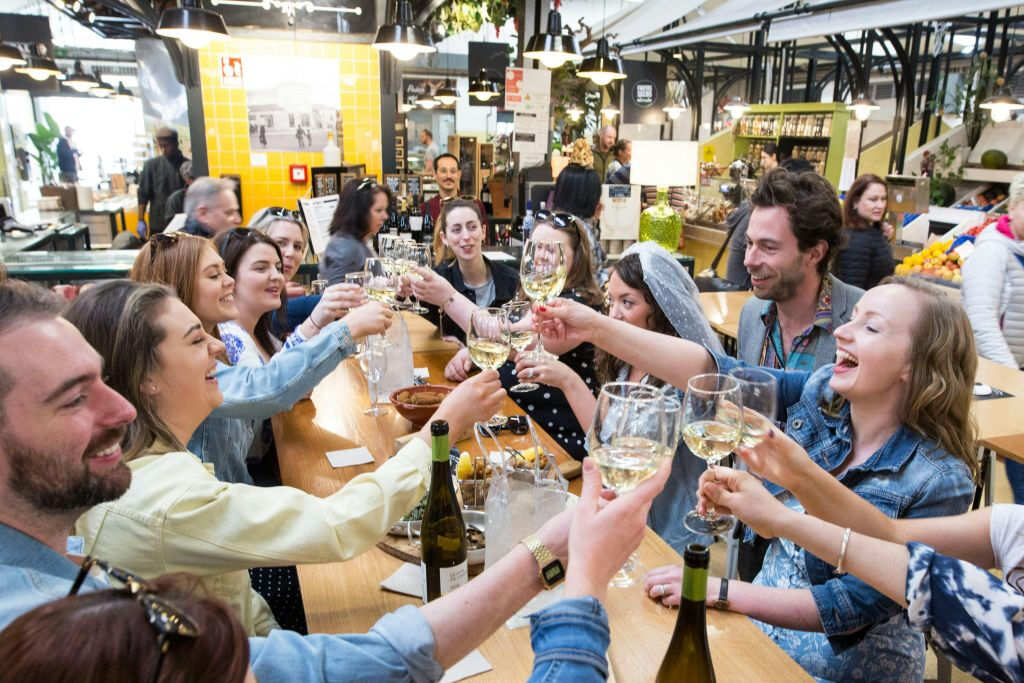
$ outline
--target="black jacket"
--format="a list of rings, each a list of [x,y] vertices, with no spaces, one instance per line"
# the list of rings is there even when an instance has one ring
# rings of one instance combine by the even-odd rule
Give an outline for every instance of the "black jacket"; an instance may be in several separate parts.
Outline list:
[[[484,260],[490,270],[495,290],[495,299],[489,306],[498,307],[514,299],[519,287],[519,272],[500,262],[493,261],[484,256]],[[451,259],[434,268],[435,272],[451,282],[457,292],[467,297],[471,301],[475,301],[475,291],[465,284],[457,260]],[[457,337],[461,342],[465,343],[465,332],[447,316],[439,323],[440,311],[438,307],[423,301],[429,312],[425,316],[436,325],[441,325],[442,334]]]
[[[839,251],[833,273],[844,283],[866,290],[872,288],[881,280],[894,272],[895,263],[891,246],[887,241],[879,228],[872,226],[864,228],[847,228],[843,230],[846,243]]]

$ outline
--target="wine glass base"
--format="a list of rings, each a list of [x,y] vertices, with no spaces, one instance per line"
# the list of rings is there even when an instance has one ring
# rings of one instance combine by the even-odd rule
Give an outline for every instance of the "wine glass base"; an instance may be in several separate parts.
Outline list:
[[[408,311],[418,314],[424,314],[429,313],[429,310],[422,306],[417,304],[411,307]]]
[[[513,386],[508,390],[511,392],[520,393],[524,393],[534,391],[538,389],[540,385],[536,383],[530,382],[523,382]]]
[[[736,522],[736,518],[731,515],[717,515],[714,517],[705,518],[695,511],[691,511],[684,519],[684,524],[687,529],[695,533],[712,536],[719,536],[724,535],[730,532],[735,528]]]
[[[364,415],[377,417],[378,416],[382,416],[388,414],[389,411],[387,407],[383,407],[379,405],[375,405],[363,411]]]
[[[639,560],[634,553],[629,556],[627,560],[609,582],[609,587],[625,588],[633,586],[638,584],[638,577],[645,573],[646,568]]]

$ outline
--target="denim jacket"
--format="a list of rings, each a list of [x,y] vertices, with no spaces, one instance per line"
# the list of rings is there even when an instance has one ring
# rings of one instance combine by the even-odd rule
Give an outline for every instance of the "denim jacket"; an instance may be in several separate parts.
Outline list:
[[[197,429],[186,448],[205,462],[213,464],[217,478],[224,482],[253,484],[244,463],[257,428],[261,421],[290,408],[305,396],[345,358],[353,353],[355,348],[349,329],[343,321],[336,321],[324,327],[322,331],[310,340],[275,354],[267,365],[260,367],[229,366],[218,363],[216,376],[224,401]]]
[[[961,514],[968,509],[974,493],[974,486],[967,466],[932,440],[904,425],[875,453],[865,462],[849,469],[838,477],[839,481],[892,518],[932,517]],[[833,366],[826,365],[811,373],[762,368],[774,374],[778,382],[780,421],[786,425],[785,432],[805,448],[811,460],[827,471],[833,472],[844,462],[852,447],[852,431],[849,405],[844,403],[834,415],[826,407],[836,395],[829,387]],[[899,605],[851,575],[835,576],[832,564],[801,550],[823,627],[834,652],[840,652],[859,643],[871,626],[881,623],[902,612]],[[721,373],[745,364],[741,361],[722,355],[713,354]],[[777,497],[788,498],[788,492],[767,480],[764,485]],[[754,536],[748,529],[747,541]]]
[[[367,634],[319,634],[304,636],[292,631],[274,630],[266,637],[249,637],[250,663],[259,683],[373,681],[380,683],[440,681],[444,671],[434,658],[434,637],[430,626],[417,608],[407,605],[382,617]],[[599,602],[590,597],[562,601],[531,617],[531,636],[536,656],[531,682],[605,681],[607,666],[604,656],[610,639],[607,617]],[[77,566],[42,543],[6,525],[0,524],[0,630],[20,616],[43,603],[66,597],[78,572]],[[107,588],[102,582],[89,576],[80,592]]]

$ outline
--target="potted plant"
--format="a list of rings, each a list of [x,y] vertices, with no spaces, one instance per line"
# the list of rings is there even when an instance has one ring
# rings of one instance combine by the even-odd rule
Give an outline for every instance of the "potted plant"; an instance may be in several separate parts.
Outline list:
[[[35,159],[39,166],[44,187],[55,185],[55,171],[57,163],[56,143],[60,136],[60,130],[58,124],[49,113],[43,113],[47,125],[37,122],[35,131],[28,134],[29,138],[36,150],[36,154],[29,153],[31,157]]]
[[[956,200],[956,186],[962,181],[964,173],[963,164],[959,156],[962,146],[954,146],[944,141],[935,156],[934,170],[930,182],[930,196],[929,200],[931,205],[944,207],[951,206]]]

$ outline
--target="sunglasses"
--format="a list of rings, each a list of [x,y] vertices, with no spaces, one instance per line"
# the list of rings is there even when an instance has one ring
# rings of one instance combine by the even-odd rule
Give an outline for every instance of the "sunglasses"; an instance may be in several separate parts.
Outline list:
[[[110,584],[112,579],[123,585],[121,590],[137,600],[143,608],[148,622],[157,634],[157,642],[159,653],[156,667],[149,679],[149,683],[158,683],[164,658],[169,646],[169,638],[174,637],[197,638],[201,633],[199,627],[190,617],[179,610],[172,603],[157,596],[152,586],[141,577],[92,557],[86,557],[68,595],[75,596],[92,568],[96,567],[105,573]]]
[[[219,250],[219,254],[222,259],[226,260],[225,254],[228,244],[234,239],[240,239],[244,241],[252,240],[255,236],[255,230],[247,227],[237,227],[229,230],[221,243]]]
[[[448,202],[459,200],[470,201],[475,201],[476,197],[472,195],[459,195],[461,196],[445,197],[441,198],[440,200],[442,204]]]
[[[495,432],[506,430],[515,435],[526,435],[529,431],[529,424],[525,415],[512,415],[507,418],[507,422],[503,425],[499,426],[490,426],[490,429]],[[481,435],[486,436],[486,430],[484,424],[480,424],[477,429]]]
[[[377,186],[378,184],[375,179],[371,177],[366,177],[368,178],[363,179],[361,183],[357,186],[357,191],[362,191],[368,188],[372,188]]]
[[[155,260],[156,253],[159,249],[165,246],[176,244],[180,235],[176,232],[172,233],[157,233],[148,238],[151,244],[150,251],[150,259],[151,265]]]
[[[537,212],[536,217],[537,221],[542,222],[549,222],[558,228],[565,229],[571,226],[577,226],[577,217],[569,213],[561,212],[552,212],[545,209]]]
[[[272,216],[295,219],[300,219],[300,212],[277,206],[267,208],[267,214]]]

